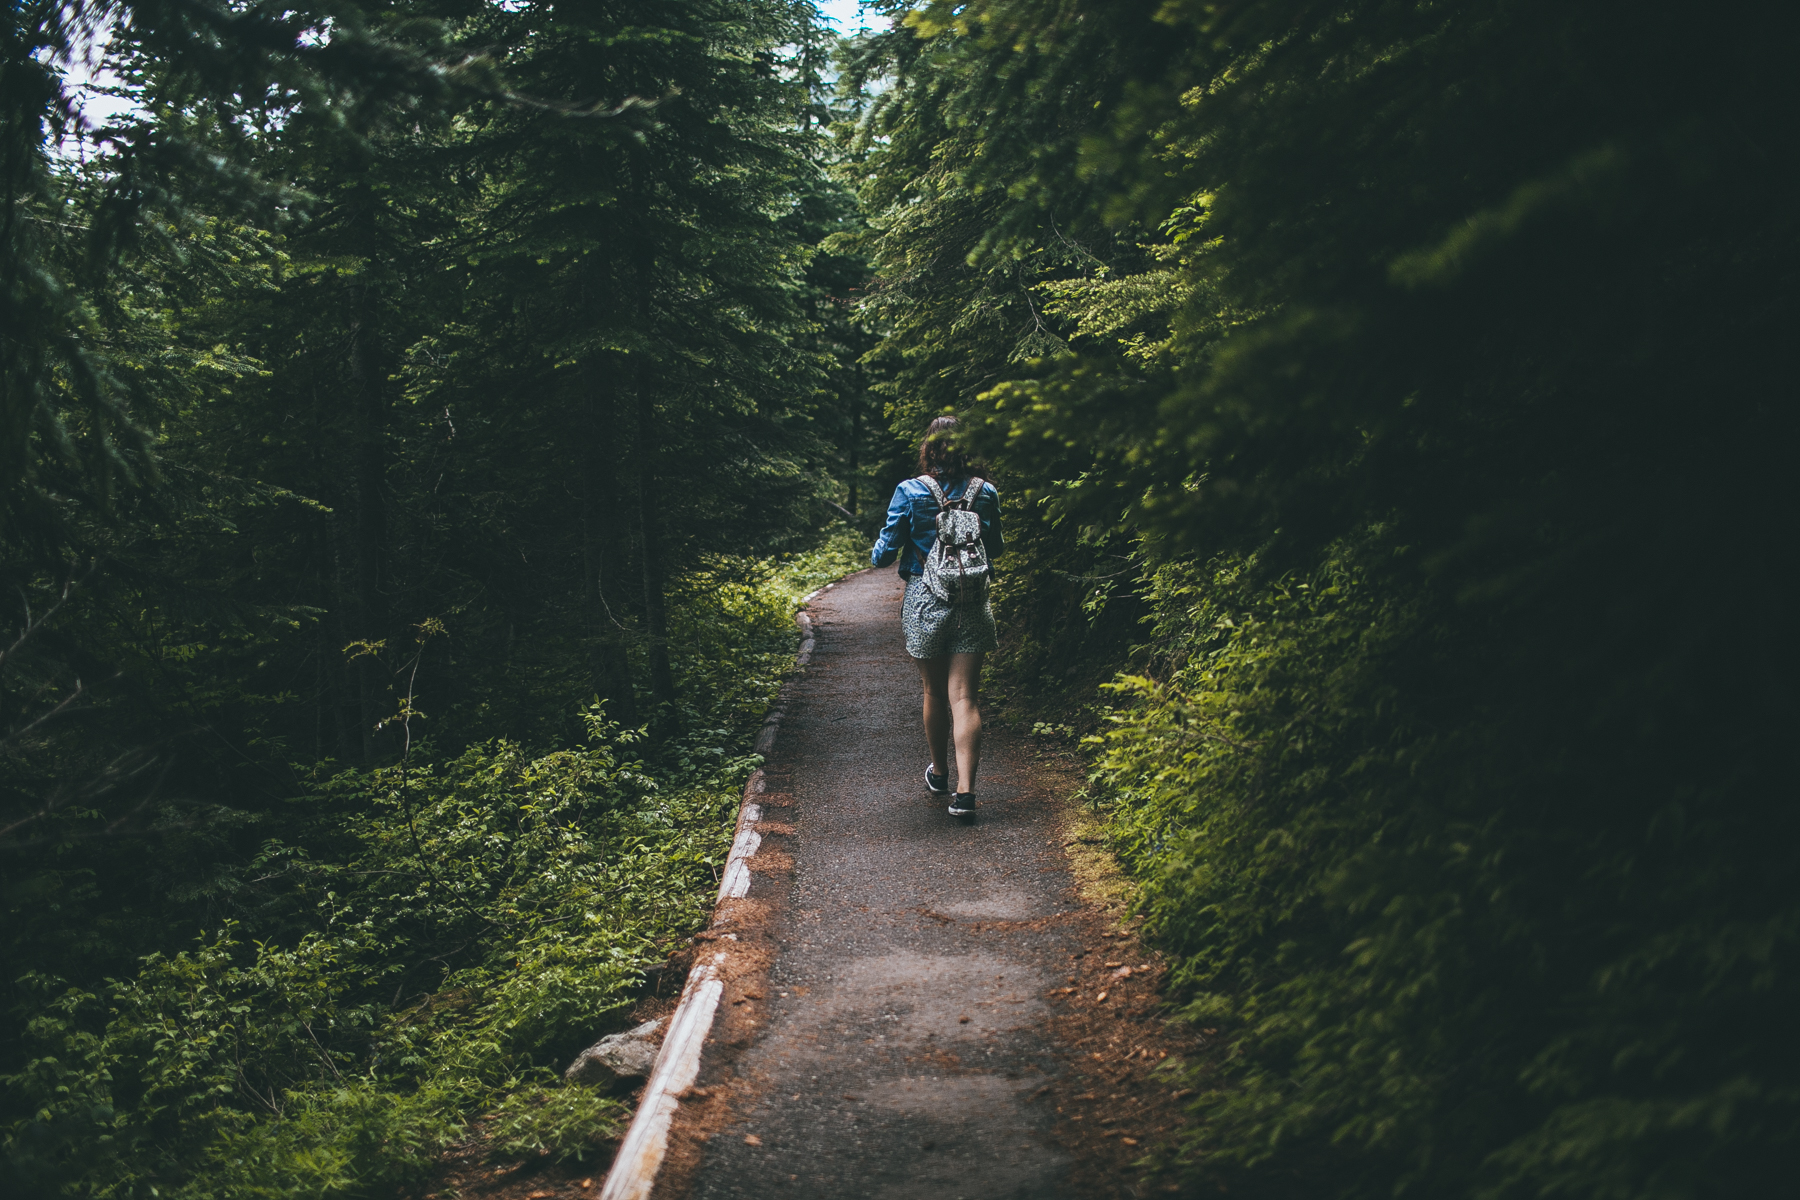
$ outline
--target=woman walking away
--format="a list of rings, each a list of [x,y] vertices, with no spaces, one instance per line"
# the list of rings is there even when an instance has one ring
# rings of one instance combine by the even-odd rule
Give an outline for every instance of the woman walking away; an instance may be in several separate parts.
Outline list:
[[[966,820],[974,817],[976,776],[980,756],[981,718],[977,703],[983,654],[996,648],[996,627],[989,597],[989,559],[1004,549],[997,492],[954,444],[955,417],[944,416],[931,422],[919,449],[919,477],[898,484],[889,506],[886,523],[873,548],[871,560],[878,568],[899,560],[899,574],[907,581],[902,616],[907,651],[917,662],[923,686],[923,720],[931,757],[924,779],[929,790],[940,795],[955,788],[947,812]],[[954,730],[955,776],[946,768]]]

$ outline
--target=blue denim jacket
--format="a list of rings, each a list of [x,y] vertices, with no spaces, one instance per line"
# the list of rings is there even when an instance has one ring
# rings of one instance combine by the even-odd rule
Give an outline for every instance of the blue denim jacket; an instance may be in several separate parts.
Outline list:
[[[938,506],[926,485],[914,478],[905,480],[897,486],[889,505],[886,522],[872,549],[871,560],[875,567],[890,565],[899,557],[899,574],[905,579],[922,573],[923,562],[937,533],[936,521]],[[982,518],[983,543],[990,560],[997,558],[1004,548],[997,491],[992,484],[985,482],[973,508]],[[968,479],[958,479],[943,488],[948,498],[959,499],[967,485]]]

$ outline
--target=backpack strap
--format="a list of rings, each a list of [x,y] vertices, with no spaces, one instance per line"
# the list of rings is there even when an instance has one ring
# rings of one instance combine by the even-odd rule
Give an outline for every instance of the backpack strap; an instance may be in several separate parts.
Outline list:
[[[971,476],[967,480],[961,496],[954,501],[949,498],[936,478],[927,473],[916,478],[928,488],[940,510],[958,505],[973,512],[975,502],[980,498],[982,490],[987,486],[986,481],[977,476]]]

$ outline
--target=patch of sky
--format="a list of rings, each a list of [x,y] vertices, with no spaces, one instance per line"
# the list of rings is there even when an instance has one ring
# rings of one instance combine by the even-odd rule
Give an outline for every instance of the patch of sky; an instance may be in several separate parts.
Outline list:
[[[815,5],[821,16],[831,23],[838,34],[848,36],[870,27],[869,16],[864,12],[865,7],[861,0],[815,0]]]
[[[103,63],[112,32],[111,19],[102,19],[85,25],[74,40],[73,53],[55,64],[64,71],[65,85],[71,90],[88,129],[95,129],[142,112],[134,98],[119,91],[123,81]],[[847,36],[871,29],[871,16],[862,0],[814,0],[818,13],[840,35]],[[69,137],[52,151],[59,157],[79,157],[85,152],[85,139]],[[511,12],[528,6],[531,0],[492,0],[494,6]],[[40,58],[53,58],[47,51]],[[317,40],[315,32],[308,40]]]
[[[104,58],[113,32],[112,14],[101,11],[89,13],[77,10],[76,18],[68,21],[69,39],[66,52],[59,53],[48,47],[41,48],[36,57],[59,71],[63,77],[63,84],[86,130],[106,125],[136,109],[132,100],[108,90],[118,88],[123,81],[105,66]],[[68,130],[52,151],[57,157],[75,157],[81,155],[83,143],[76,130]]]

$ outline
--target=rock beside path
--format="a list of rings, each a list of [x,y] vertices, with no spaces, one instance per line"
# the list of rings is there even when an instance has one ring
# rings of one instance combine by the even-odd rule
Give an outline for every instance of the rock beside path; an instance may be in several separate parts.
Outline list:
[[[606,1036],[579,1055],[565,1072],[565,1081],[571,1083],[611,1086],[648,1076],[655,1064],[660,1045],[658,1035],[665,1022],[657,1018],[624,1032]]]

